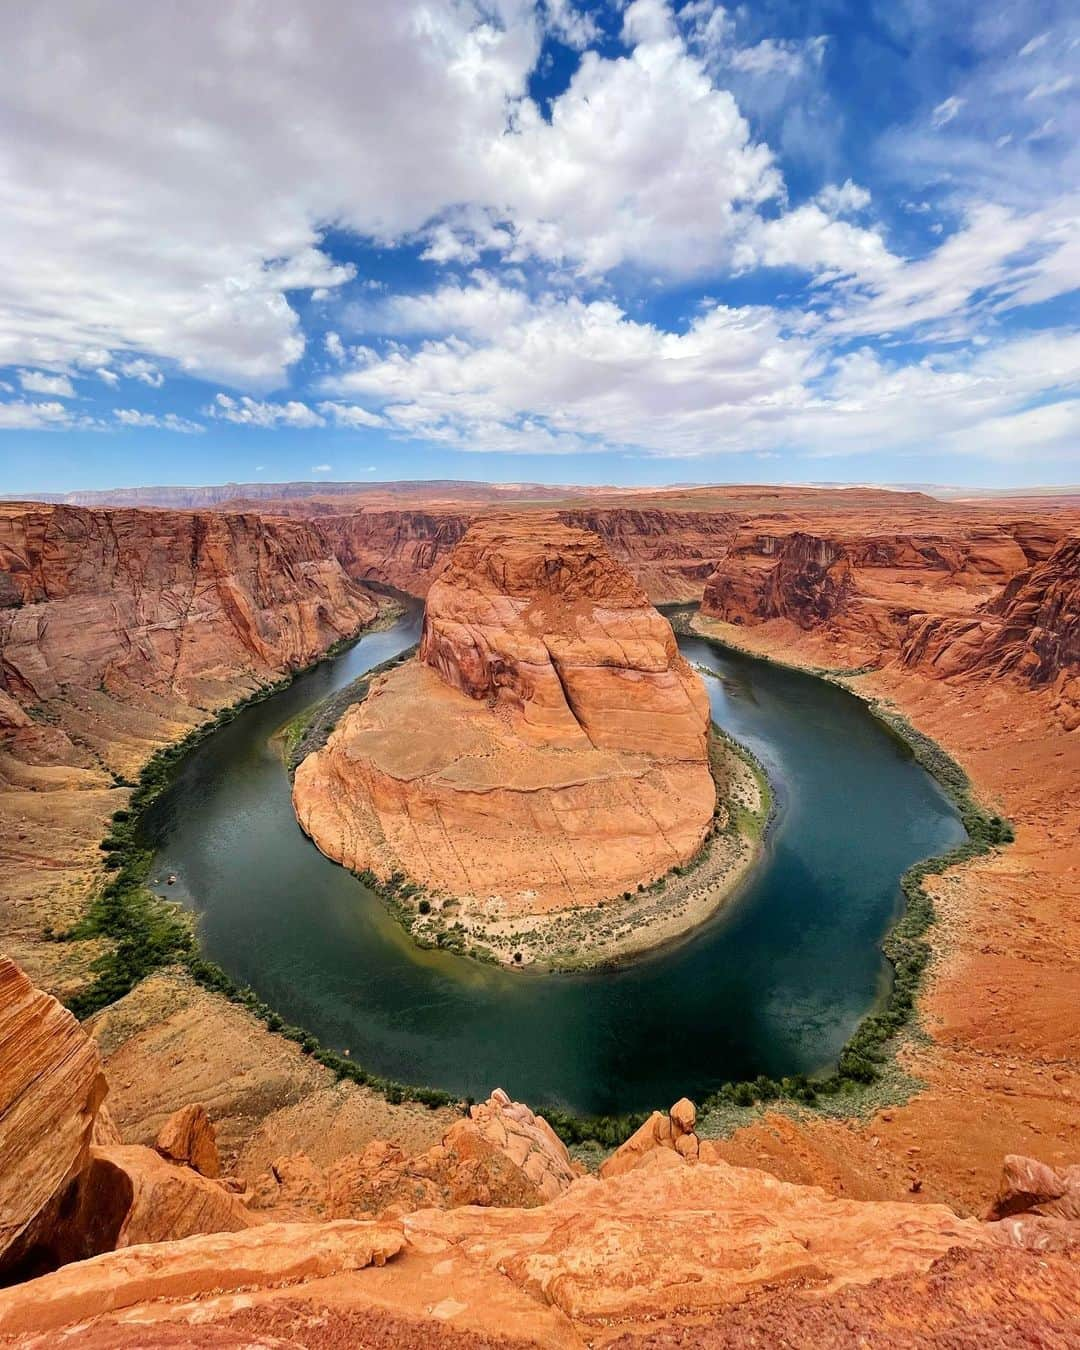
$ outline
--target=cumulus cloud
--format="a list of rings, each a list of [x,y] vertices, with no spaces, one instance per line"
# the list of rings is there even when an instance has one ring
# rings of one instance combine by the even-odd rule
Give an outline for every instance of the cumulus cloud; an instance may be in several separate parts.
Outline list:
[[[5,21],[5,116],[19,132],[8,139],[0,192],[6,260],[0,284],[0,364],[70,366],[91,347],[170,360],[182,371],[243,384],[274,384],[300,358],[306,341],[290,295],[300,289],[331,291],[353,275],[321,248],[321,226],[329,222],[389,241],[419,228],[449,202],[486,196],[477,180],[484,151],[505,129],[507,100],[521,96],[538,51],[540,30],[534,6],[526,0],[338,4],[321,0],[300,7],[278,0],[258,6],[145,6],[135,24],[127,0],[102,0],[89,15],[78,3],[61,1],[60,10],[20,6]]]
[[[311,473],[327,473],[332,472],[333,465],[325,463],[311,466]]]
[[[11,401],[0,403],[0,429],[9,430],[27,430],[54,429],[72,424],[73,420],[67,406],[56,401],[44,402]]]
[[[791,449],[815,455],[847,454],[888,449],[914,454],[938,453],[945,442],[956,452],[976,453],[987,428],[1014,427],[1013,456],[1024,454],[1026,427],[1040,425],[1038,452],[1061,448],[1069,418],[1063,413],[1030,420],[1027,407],[1036,396],[1064,404],[1080,386],[1080,336],[1055,331],[893,364],[870,348],[836,356],[831,325],[804,315],[781,316],[770,308],[708,306],[681,335],[633,320],[614,303],[545,296],[529,302],[491,306],[486,329],[426,338],[414,348],[395,346],[383,353],[365,350],[355,366],[327,379],[334,392],[363,396],[398,433],[465,450],[557,454],[620,448],[662,456],[692,456]]]
[[[155,388],[161,387],[164,382],[164,374],[152,363],[140,357],[132,360],[121,363],[119,367],[119,373],[127,378],[136,380]]]
[[[72,398],[76,395],[70,379],[66,374],[50,374],[46,372],[21,370],[19,374],[20,386],[25,392],[62,398]]]
[[[304,402],[296,400],[279,403],[257,400],[249,396],[235,397],[219,392],[212,403],[205,410],[208,416],[240,425],[265,428],[289,427],[294,428],[308,428],[325,426],[325,419]]]
[[[205,431],[205,426],[173,413],[160,415],[132,409],[114,409],[113,416],[119,424],[126,427],[166,430],[184,434],[199,434]]]

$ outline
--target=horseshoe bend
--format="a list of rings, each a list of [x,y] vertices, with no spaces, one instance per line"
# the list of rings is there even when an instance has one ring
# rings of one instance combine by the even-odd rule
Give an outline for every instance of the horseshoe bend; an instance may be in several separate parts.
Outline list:
[[[242,510],[18,504],[3,509],[3,883],[0,1009],[0,1334],[17,1345],[286,1344],[720,1344],[854,1344],[873,1326],[899,1347],[934,1334],[1005,1346],[1038,1332],[1049,1345],[1076,1341],[1077,1163],[1076,800],[1080,800],[1077,510],[1073,500],[948,504],[914,494],[713,488],[645,502],[483,503],[444,488],[418,509],[381,502],[373,529],[361,510],[305,513],[294,496]],[[715,731],[718,653],[753,652],[721,668],[730,699],[753,697],[741,674],[764,659],[814,671],[867,703],[953,791],[971,835],[949,867],[918,874],[936,921],[890,949],[902,1002],[879,1004],[841,1059],[851,1072],[750,1080],[621,1121],[583,1121],[485,1084],[479,1104],[379,1078],[356,1040],[319,1043],[206,959],[171,896],[200,908],[197,878],[155,872],[143,833],[190,765],[195,798],[217,789],[198,755],[260,727],[251,750],[288,803],[286,694],[302,712],[295,813],[322,851],[373,883],[409,930],[407,962],[438,961],[426,1016],[439,1019],[448,979],[504,978],[469,956],[540,969],[640,956],[719,913],[761,853],[760,769]],[[426,595],[417,653],[400,658],[398,601],[367,584],[376,573]],[[630,1003],[622,1018],[646,1017],[658,1057],[719,1030]],[[554,1023],[539,1030],[602,1069],[596,1045]],[[261,953],[262,895],[248,878],[245,943]],[[507,975],[505,1007],[527,986],[607,975]],[[684,600],[695,588],[701,606],[680,611],[677,636],[650,600]],[[305,675],[298,671],[361,634],[361,643]],[[800,813],[780,801],[778,850]],[[250,790],[251,765],[241,757],[225,775]],[[298,945],[286,981],[302,982],[308,954]],[[317,890],[299,898],[310,927],[321,903]]]
[[[759,785],[745,763],[721,741],[710,747],[709,704],[701,679],[680,655],[670,626],[595,534],[547,516],[495,516],[473,523],[428,592],[418,657],[376,679],[364,701],[347,710],[325,746],[298,765],[293,796],[299,821],[322,850],[354,871],[411,882],[402,908],[418,937],[451,921],[469,942],[517,964],[550,957],[583,962],[639,950],[707,917],[753,859],[759,840],[749,832],[725,831],[731,792],[761,808]],[[690,886],[681,869],[693,859],[702,865]]]

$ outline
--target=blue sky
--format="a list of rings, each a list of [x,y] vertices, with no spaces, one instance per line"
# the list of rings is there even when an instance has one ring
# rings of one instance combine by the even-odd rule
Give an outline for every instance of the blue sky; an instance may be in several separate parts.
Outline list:
[[[125,0],[23,7],[6,20],[7,75],[0,117],[0,491],[58,490],[154,483],[451,477],[579,483],[750,481],[930,482],[994,486],[1080,482],[1080,16],[1066,0],[932,4],[927,0],[769,0],[725,7],[708,0],[575,4],[570,0],[374,0],[140,6]]]

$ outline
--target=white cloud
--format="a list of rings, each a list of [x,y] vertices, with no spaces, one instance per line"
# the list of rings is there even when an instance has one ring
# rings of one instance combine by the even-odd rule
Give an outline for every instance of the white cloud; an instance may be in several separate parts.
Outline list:
[[[931,124],[936,129],[940,129],[946,126],[956,118],[966,103],[966,99],[956,96],[950,96],[934,108],[931,115]]]
[[[599,29],[592,15],[575,8],[570,0],[542,0],[542,11],[545,27],[567,46],[582,51],[599,37]]]
[[[1074,78],[1070,75],[1065,75],[1050,80],[1042,81],[1030,90],[1026,97],[1029,101],[1035,99],[1054,96],[1067,91],[1074,86]]]
[[[1050,31],[1044,31],[1024,44],[1017,54],[1021,57],[1027,57],[1032,55],[1046,45],[1050,38]]]
[[[513,258],[537,257],[599,274],[625,261],[667,272],[690,273],[728,259],[743,222],[761,204],[782,194],[782,181],[767,147],[755,141],[730,92],[714,87],[700,60],[675,36],[669,8],[658,0],[637,0],[625,14],[624,29],[639,43],[629,56],[608,60],[586,51],[566,91],[552,104],[550,122],[530,102],[519,103],[509,133],[495,140],[484,160],[487,173],[514,233]]]
[[[805,73],[807,68],[821,64],[827,45],[827,38],[821,35],[807,40],[764,39],[752,46],[733,50],[728,60],[732,69],[758,76],[779,77],[793,79]]]
[[[819,205],[811,203],[748,229],[745,241],[736,253],[736,259],[745,269],[753,266],[792,267],[811,273],[820,271],[830,277],[856,277],[863,281],[879,282],[897,271],[902,263],[888,251],[879,233],[833,217]]]
[[[328,464],[320,464],[311,466],[311,473],[327,473],[332,472],[332,465]]]
[[[53,429],[72,424],[71,412],[61,402],[50,402],[36,403],[21,401],[0,402],[0,430],[26,430]]]
[[[1076,228],[1080,220],[1080,197],[1061,200],[1026,215],[987,203],[972,208],[964,224],[927,257],[883,268],[876,277],[869,275],[868,293],[835,306],[830,317],[834,333],[885,334],[946,319],[957,334],[969,335],[978,310],[987,308],[1008,309],[1066,292],[1080,284],[1075,265],[1077,255]]]
[[[205,426],[172,413],[161,415],[130,409],[113,409],[113,416],[121,426],[149,429],[161,429],[186,434],[198,434],[205,431]]]
[[[154,364],[142,358],[138,358],[121,363],[119,367],[119,373],[127,378],[136,380],[155,388],[160,387],[164,382],[164,376]]]
[[[357,405],[348,405],[329,402],[323,402],[318,405],[318,412],[338,427],[354,429],[382,427],[386,425],[384,418]]]
[[[181,371],[253,386],[276,384],[304,351],[304,334],[288,296],[295,289],[331,291],[353,274],[320,251],[320,229],[327,223],[390,240],[420,228],[448,203],[486,196],[485,153],[506,127],[507,100],[520,96],[539,47],[539,25],[531,0],[361,0],[344,7],[330,0],[202,7],[147,6],[134,24],[129,0],[101,0],[89,14],[77,0],[59,0],[58,7],[18,6],[4,18],[4,119],[18,131],[7,136],[0,195],[4,264],[0,285],[0,364],[72,366],[89,348],[174,362]]]
[[[817,195],[817,201],[825,211],[833,215],[855,214],[866,209],[871,204],[871,195],[868,190],[856,184],[849,178],[841,185],[829,184]]]
[[[468,450],[555,454],[625,448],[668,457],[793,450],[820,456],[889,450],[907,454],[978,453],[984,431],[1005,458],[1004,427],[1015,429],[1010,455],[1061,453],[1068,419],[1061,413],[1027,417],[1033,399],[1055,406],[1080,387],[1080,335],[1055,332],[961,349],[915,361],[891,363],[869,349],[835,358],[833,323],[758,307],[709,307],[680,335],[632,320],[613,303],[545,296],[517,307],[510,302],[489,306],[486,330],[425,339],[414,349],[393,345],[385,352],[364,351],[355,366],[327,379],[336,393],[363,396],[402,435]]]
[[[296,428],[324,427],[326,420],[304,402],[295,400],[279,403],[259,401],[249,396],[235,397],[218,392],[213,402],[205,410],[209,416],[237,424],[265,428],[287,427]]]
[[[45,372],[20,370],[19,377],[21,388],[26,392],[60,398],[75,398],[75,391],[68,376],[63,374],[50,374]]]
[[[328,331],[324,337],[324,346],[331,359],[337,362],[343,361],[346,354],[344,346],[338,333],[334,331]]]

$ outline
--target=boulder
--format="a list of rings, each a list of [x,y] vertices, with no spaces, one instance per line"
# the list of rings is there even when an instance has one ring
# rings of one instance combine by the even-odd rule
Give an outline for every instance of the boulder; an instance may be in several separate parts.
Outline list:
[[[1001,1220],[1017,1215],[1034,1215],[1080,1223],[1080,1165],[1071,1165],[1059,1170],[1033,1159],[1017,1155],[1008,1155],[1004,1161],[1002,1176],[998,1191],[987,1215],[988,1221]]]
[[[214,1127],[203,1105],[194,1104],[183,1107],[168,1118],[157,1135],[154,1147],[165,1160],[189,1166],[207,1178],[217,1178],[220,1174],[221,1168]]]
[[[674,1104],[668,1114],[656,1111],[601,1165],[599,1175],[603,1178],[617,1177],[637,1167],[656,1150],[668,1150],[675,1157],[693,1161],[699,1156],[700,1142],[694,1130],[696,1122],[696,1108],[689,1099],[683,1098]]]

